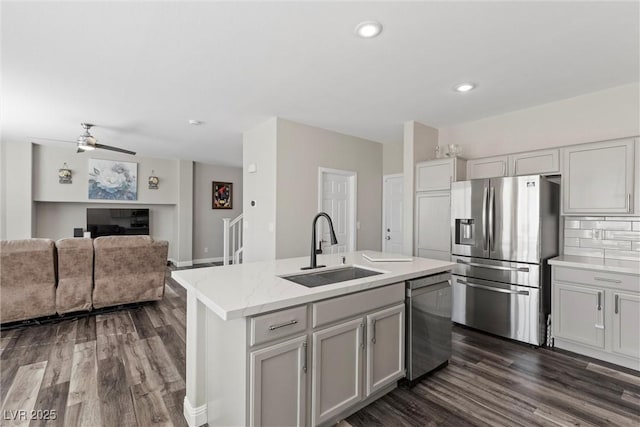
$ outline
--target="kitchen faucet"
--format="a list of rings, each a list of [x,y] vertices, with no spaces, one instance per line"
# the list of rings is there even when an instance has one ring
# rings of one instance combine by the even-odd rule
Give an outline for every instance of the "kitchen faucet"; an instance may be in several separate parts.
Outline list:
[[[325,267],[325,265],[317,265],[316,246],[316,226],[317,220],[321,217],[325,217],[328,222],[330,230],[331,241],[331,245],[334,245],[338,243],[335,233],[331,218],[328,214],[324,212],[319,212],[314,218],[312,222],[311,252],[310,259],[310,266],[301,268],[302,270],[313,269],[318,268]]]

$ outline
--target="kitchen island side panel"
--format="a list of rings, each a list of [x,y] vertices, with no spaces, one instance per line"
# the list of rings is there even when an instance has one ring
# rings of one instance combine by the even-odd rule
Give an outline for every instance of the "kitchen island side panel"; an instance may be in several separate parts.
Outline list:
[[[207,309],[206,320],[206,340],[200,345],[206,345],[206,357],[205,361],[207,405],[207,421],[209,426],[248,426],[247,361],[247,318],[241,318],[225,321],[211,311]]]

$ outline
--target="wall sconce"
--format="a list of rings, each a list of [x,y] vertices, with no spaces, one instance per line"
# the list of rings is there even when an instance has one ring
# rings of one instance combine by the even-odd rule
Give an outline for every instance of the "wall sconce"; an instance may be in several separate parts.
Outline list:
[[[152,170],[152,174],[148,179],[148,188],[151,189],[156,190],[158,189],[159,179],[157,176],[155,176],[154,170]]]
[[[58,170],[59,183],[62,184],[71,184],[72,182],[72,171],[70,170],[65,161],[62,168]]]

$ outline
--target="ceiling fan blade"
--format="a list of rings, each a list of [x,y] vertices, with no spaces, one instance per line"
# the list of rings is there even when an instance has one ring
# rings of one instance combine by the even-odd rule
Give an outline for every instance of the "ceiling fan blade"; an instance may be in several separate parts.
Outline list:
[[[97,143],[93,145],[97,148],[109,150],[123,153],[132,155],[136,155],[136,153],[132,151],[115,147]]]
[[[51,138],[35,137],[27,137],[30,139],[44,140],[49,141],[60,142],[73,143],[77,143],[77,141],[64,140]]]
[[[76,152],[78,153],[82,153],[85,151],[79,148],[78,147]]]

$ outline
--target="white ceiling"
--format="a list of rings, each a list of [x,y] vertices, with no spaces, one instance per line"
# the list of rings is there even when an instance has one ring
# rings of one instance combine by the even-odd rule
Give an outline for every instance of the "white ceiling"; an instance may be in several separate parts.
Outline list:
[[[402,123],[413,119],[439,128],[633,82],[640,78],[639,2],[395,2],[65,2],[3,2],[1,11],[2,107],[2,141],[30,141],[32,136],[74,140],[81,133],[80,121],[99,124],[93,131],[99,142],[134,150],[143,156],[190,159],[219,164],[242,165],[242,134],[273,115],[382,142],[402,141]],[[353,28],[362,20],[379,20],[385,28],[375,40],[354,37]],[[479,88],[465,95],[452,92],[452,85],[469,80],[477,83]],[[188,126],[187,119],[203,120],[201,127]]]

